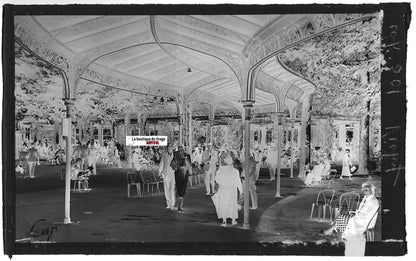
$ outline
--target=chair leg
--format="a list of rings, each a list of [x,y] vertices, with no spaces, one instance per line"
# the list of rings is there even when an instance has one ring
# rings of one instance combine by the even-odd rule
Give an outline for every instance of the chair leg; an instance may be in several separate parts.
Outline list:
[[[130,184],[127,184],[127,197],[130,198]]]
[[[318,222],[320,222],[321,214],[322,210],[323,209],[318,206]]]
[[[140,197],[142,196],[141,185],[140,184],[136,184],[136,187],[139,198]]]
[[[313,216],[314,206],[315,208],[315,203],[313,203],[312,206],[310,218],[311,220]]]

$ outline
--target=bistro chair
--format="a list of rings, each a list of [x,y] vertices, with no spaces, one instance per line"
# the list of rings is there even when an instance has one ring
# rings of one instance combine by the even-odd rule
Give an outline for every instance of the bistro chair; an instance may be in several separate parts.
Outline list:
[[[321,217],[325,222],[326,220],[326,213],[330,214],[329,215],[329,220],[332,221],[332,201],[334,197],[335,191],[336,190],[324,189],[326,190],[321,190],[318,194],[316,200],[312,205],[310,219],[315,220],[317,219],[319,223],[321,220]]]
[[[380,208],[380,206],[379,206],[372,217],[367,225],[365,233],[366,239],[368,241],[374,241],[374,230],[376,223],[378,215]]]
[[[131,194],[131,187],[135,186],[136,188],[136,196],[134,197],[141,197],[142,195],[142,187],[143,181],[141,178],[140,174],[136,171],[131,171],[127,172],[127,196],[128,198],[132,197]]]
[[[158,174],[158,169],[154,168],[152,168],[153,180],[153,182],[156,187],[158,193],[162,192],[160,190],[160,184],[161,184],[163,188],[163,184],[164,182],[162,176]]]
[[[360,194],[354,191],[350,192],[346,192],[342,194],[341,194],[338,207],[336,207],[334,213],[334,217],[336,217],[341,213],[349,213],[347,214],[355,213],[358,208],[360,200]]]

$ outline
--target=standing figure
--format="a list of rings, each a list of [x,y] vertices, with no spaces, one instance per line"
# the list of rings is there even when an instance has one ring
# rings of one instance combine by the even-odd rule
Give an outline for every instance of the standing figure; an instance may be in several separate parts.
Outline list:
[[[195,150],[193,154],[193,162],[195,162],[196,163],[198,168],[201,168],[203,153],[203,152],[202,148],[200,144],[198,144],[198,146]]]
[[[250,209],[254,210],[258,208],[258,202],[257,198],[256,185],[255,186],[257,175],[256,173],[257,169],[257,163],[258,163],[254,158],[253,156],[250,156],[248,163],[248,176],[246,177],[244,168],[242,172],[242,177],[244,177],[244,182],[249,182],[249,191],[252,204],[250,208]]]
[[[81,145],[79,147],[79,156],[81,159],[82,160],[81,167],[84,170],[88,168],[88,147],[84,141],[83,141]]]
[[[138,171],[140,171],[143,167],[142,163],[141,162],[141,150],[140,148],[136,148],[133,152],[132,157],[132,164],[134,168]]]
[[[350,150],[348,149],[346,149],[342,164],[342,170],[341,174],[340,179],[343,179],[343,176],[345,176],[349,177],[349,180],[352,180],[352,175],[350,169],[352,165],[350,155]]]
[[[89,144],[89,146],[87,158],[88,163],[88,167],[92,167],[92,175],[96,175],[97,174],[96,169],[97,151],[97,150],[93,141]]]
[[[242,190],[242,186],[238,170],[233,167],[233,161],[230,155],[223,158],[222,166],[218,170],[215,179],[219,186],[218,192],[213,196],[214,206],[215,204],[218,219],[222,219],[222,225],[220,226],[226,227],[227,223],[227,218],[231,218],[232,222],[232,225],[236,225],[238,216],[238,198],[237,189],[241,194]]]
[[[161,158],[159,168],[159,175],[163,178],[165,198],[166,198],[167,209],[172,209],[175,205],[175,176],[174,171],[171,166],[171,163],[173,159],[173,148],[170,146],[165,148],[161,154]]]
[[[253,151],[252,152],[253,159],[256,163],[255,176],[255,180],[258,180],[260,171],[261,158],[260,154],[260,150],[257,148]]]
[[[270,181],[271,181],[275,180],[277,165],[277,150],[271,148],[268,152],[266,161],[268,165],[270,177]]]
[[[121,147],[119,143],[116,143],[116,144],[114,148],[114,161],[116,162],[114,162],[118,168],[119,168],[123,167],[121,165],[121,155],[120,157],[121,151]]]
[[[22,168],[23,170],[23,172],[22,175],[24,179],[29,171],[28,159],[29,155],[28,149],[25,143],[24,143],[19,152],[19,164]]]
[[[188,176],[192,173],[191,160],[190,155],[184,152],[183,144],[178,146],[178,151],[175,151],[171,165],[175,172],[175,181],[177,193],[179,200],[178,207],[178,211],[183,211],[184,202],[184,198],[186,191],[188,180]]]
[[[210,167],[211,147],[211,146],[209,143],[206,148],[204,150],[202,154],[202,168],[204,175],[204,181],[206,193],[206,195],[210,195],[211,194],[210,185],[210,175],[209,171]]]
[[[107,142],[104,142],[103,146],[101,147],[100,154],[101,160],[103,164],[108,164],[109,159],[108,154],[108,146]]]
[[[210,156],[209,165],[207,182],[209,185],[210,190],[210,194],[214,193],[215,187],[215,174],[217,170],[218,164],[218,158],[219,160],[218,152],[217,148],[215,146],[213,147],[212,147]]]
[[[35,171],[36,165],[38,165],[41,163],[39,162],[40,158],[38,151],[35,147],[35,144],[33,143],[32,142],[31,147],[28,151],[28,159],[29,177],[31,178],[35,178]]]

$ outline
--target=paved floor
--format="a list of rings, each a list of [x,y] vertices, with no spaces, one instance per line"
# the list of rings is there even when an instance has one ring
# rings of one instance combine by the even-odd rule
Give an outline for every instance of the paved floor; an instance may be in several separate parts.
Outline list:
[[[35,179],[16,178],[16,240],[27,238],[32,224],[43,218],[58,227],[50,239],[55,242],[247,242],[298,242],[303,241],[312,242],[336,242],[336,236],[321,237],[316,232],[327,227],[329,223],[312,221],[309,218],[311,205],[320,189],[326,188],[326,184],[313,187],[304,187],[302,180],[282,177],[281,198],[274,197],[276,190],[276,183],[266,179],[267,172],[262,173],[257,185],[259,198],[259,209],[250,211],[250,230],[242,229],[243,211],[239,212],[239,218],[237,226],[221,227],[210,197],[206,196],[202,186],[189,187],[185,200],[185,208],[183,213],[165,209],[164,194],[148,194],[139,198],[126,198],[126,169],[108,168],[99,165],[98,175],[91,177],[90,182],[92,190],[86,193],[71,193],[71,217],[75,224],[63,225],[64,213],[64,181],[60,179],[60,170],[63,166],[41,166],[37,168]],[[362,182],[366,181],[367,177],[358,177],[351,181],[338,179],[332,186],[336,191],[338,197],[344,191],[358,191]],[[380,240],[381,221],[379,216],[376,228],[376,240]],[[379,176],[372,179],[379,190],[381,186]],[[376,196],[380,197],[380,190]],[[42,236],[36,239],[42,240]]]

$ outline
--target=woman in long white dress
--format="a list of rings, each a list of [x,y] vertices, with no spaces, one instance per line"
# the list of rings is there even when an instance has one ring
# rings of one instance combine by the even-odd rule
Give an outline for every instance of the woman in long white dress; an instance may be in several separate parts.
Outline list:
[[[215,181],[218,183],[219,187],[218,191],[216,195],[214,195],[214,203],[216,208],[218,219],[222,219],[222,226],[226,227],[227,223],[227,218],[232,218],[232,225],[236,225],[238,216],[238,197],[237,190],[242,194],[242,186],[238,170],[233,167],[233,161],[229,153],[223,160],[223,164],[218,170],[216,174]]]
[[[266,162],[268,166],[269,170],[270,177],[270,181],[275,180],[276,175],[277,163],[277,150],[273,148],[270,148],[267,154]]]
[[[349,177],[349,180],[352,180],[352,176],[351,171],[350,169],[352,165],[350,155],[350,150],[348,149],[346,149],[342,164],[342,170],[341,174],[340,179],[343,179],[343,176],[345,176]]]
[[[140,148],[136,148],[133,153],[132,156],[132,163],[134,168],[138,171],[140,171],[143,167],[142,163],[141,162],[141,158],[142,158],[141,154],[141,150]]]
[[[175,192],[175,176],[174,171],[171,166],[170,166],[173,159],[173,148],[169,146],[170,147],[165,148],[161,154],[161,158],[159,168],[159,175],[163,177],[164,189],[165,196],[167,207],[165,208],[169,209],[173,209],[175,205],[175,199],[176,201]]]
[[[374,227],[377,217],[377,212],[380,206],[378,200],[375,196],[376,187],[371,182],[366,182],[361,185],[364,196],[360,204],[356,213],[347,213],[338,215],[329,229],[320,232],[321,235],[329,235],[336,231],[342,235],[342,237],[345,241],[345,256],[364,256],[366,240],[364,234],[370,221]]]

